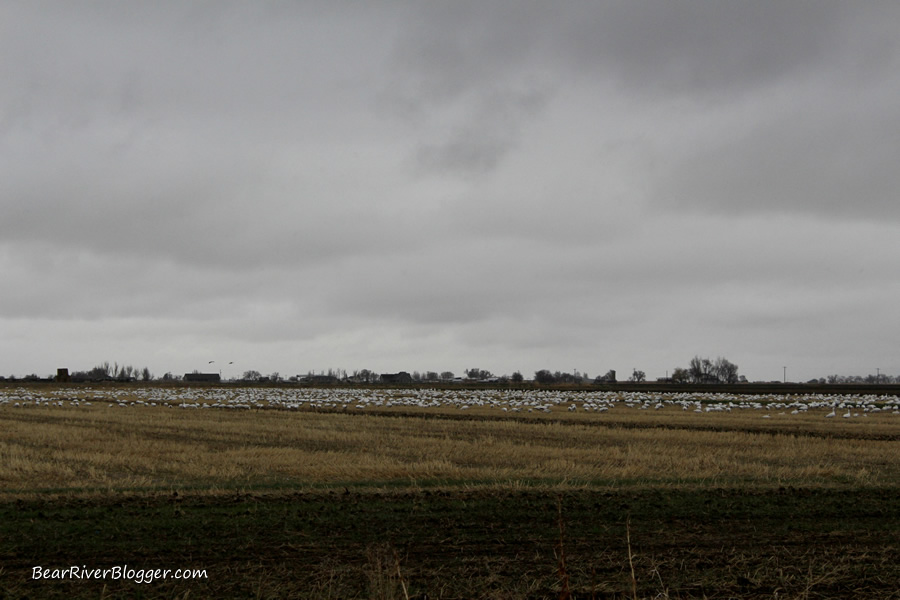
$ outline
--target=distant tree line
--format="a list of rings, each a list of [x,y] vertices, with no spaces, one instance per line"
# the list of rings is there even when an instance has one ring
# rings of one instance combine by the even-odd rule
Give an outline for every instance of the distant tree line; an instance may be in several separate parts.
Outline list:
[[[545,369],[535,371],[533,378],[534,382],[544,385],[559,384],[573,384],[600,383],[616,383],[616,372],[612,369],[604,375],[591,380],[588,374],[573,370],[572,372],[552,371]]]
[[[148,367],[144,367],[140,369],[130,365],[120,365],[116,362],[112,363],[104,362],[87,371],[75,371],[70,374],[70,379],[76,381],[102,381],[106,380],[123,381],[149,381],[153,380],[153,376]]]
[[[815,384],[896,384],[900,383],[900,375],[894,376],[879,373],[875,374],[869,374],[865,376],[847,376],[834,374],[821,378],[815,378],[808,381],[808,383]]]
[[[689,362],[687,367],[676,367],[665,380],[674,383],[707,384],[731,384],[747,382],[746,378],[739,374],[738,366],[723,357],[712,359],[695,355]],[[285,378],[278,371],[265,375],[257,370],[248,370],[235,380],[250,383],[270,382],[275,383],[288,381],[296,383],[329,381],[339,383],[375,384],[381,382],[381,373],[368,369],[361,369],[350,372],[339,368],[330,368],[319,372],[309,371],[306,376],[296,375]],[[88,370],[71,372],[69,376],[70,381],[182,381],[182,376],[168,372],[156,378],[147,367],[140,368],[116,362],[104,362]],[[413,383],[441,383],[465,381],[507,383],[521,383],[526,380],[519,370],[510,375],[497,375],[483,368],[473,367],[464,370],[464,377],[458,377],[451,371],[413,371],[409,376]],[[616,370],[609,370],[604,374],[593,378],[577,370],[566,372],[541,369],[534,373],[533,382],[543,385],[572,385],[617,383]],[[849,376],[836,374],[809,380],[808,384],[900,384],[900,375],[894,376],[878,373],[864,376]],[[637,383],[647,381],[644,370],[634,369],[627,381]],[[52,375],[45,378],[34,374],[22,377],[21,381],[46,381],[55,379]],[[12,374],[4,380],[18,380]]]

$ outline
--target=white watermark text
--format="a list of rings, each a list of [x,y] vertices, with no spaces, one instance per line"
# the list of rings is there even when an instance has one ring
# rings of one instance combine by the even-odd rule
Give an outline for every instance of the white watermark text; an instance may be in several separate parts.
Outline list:
[[[123,580],[132,581],[139,584],[149,584],[159,580],[174,579],[182,580],[191,579],[208,579],[206,569],[139,569],[130,567],[126,565],[103,568],[90,568],[84,565],[61,568],[47,568],[40,566],[32,567],[32,580]]]

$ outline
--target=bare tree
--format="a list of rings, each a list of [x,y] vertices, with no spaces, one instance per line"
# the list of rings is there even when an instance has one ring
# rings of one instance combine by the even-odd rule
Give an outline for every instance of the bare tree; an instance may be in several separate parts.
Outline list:
[[[556,380],[554,376],[548,369],[543,369],[538,371],[534,375],[534,381],[541,384],[550,384],[555,382]]]
[[[262,376],[260,372],[255,370],[248,370],[243,373],[242,380],[247,381],[259,381]]]
[[[673,371],[670,380],[675,383],[685,383],[689,381],[691,377],[689,372],[685,369],[680,367],[676,367]]]
[[[707,358],[702,358],[695,356],[690,362],[687,372],[689,378],[692,383],[736,383],[739,381],[738,368],[735,364],[722,357],[717,358],[715,362]]]
[[[718,357],[715,363],[714,368],[716,376],[721,383],[737,383],[739,379],[738,374],[738,366],[722,357]]]

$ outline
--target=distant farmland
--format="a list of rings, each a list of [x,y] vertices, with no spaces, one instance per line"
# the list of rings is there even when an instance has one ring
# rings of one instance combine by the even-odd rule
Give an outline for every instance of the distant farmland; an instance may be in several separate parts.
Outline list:
[[[166,598],[191,596],[451,598],[668,597],[898,597],[900,534],[900,400],[895,396],[831,394],[759,395],[603,391],[368,389],[7,385],[0,388],[0,585],[4,597],[124,597]],[[32,581],[33,566],[113,565],[122,563],[145,567],[200,566],[210,575],[203,581]]]

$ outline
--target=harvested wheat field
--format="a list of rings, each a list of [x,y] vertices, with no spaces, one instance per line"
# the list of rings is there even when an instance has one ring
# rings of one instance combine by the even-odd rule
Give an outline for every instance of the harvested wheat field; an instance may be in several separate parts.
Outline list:
[[[132,598],[243,597],[262,598],[900,598],[900,424],[896,397],[763,397],[488,390],[477,391],[34,386],[0,388],[0,588],[3,598]],[[179,569],[198,570],[200,576],[181,578]]]

